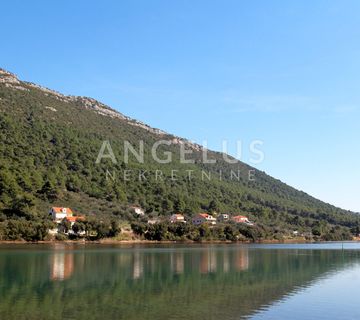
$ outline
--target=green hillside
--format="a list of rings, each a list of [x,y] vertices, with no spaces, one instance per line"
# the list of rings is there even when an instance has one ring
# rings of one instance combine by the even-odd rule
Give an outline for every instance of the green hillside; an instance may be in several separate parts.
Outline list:
[[[359,221],[358,215],[335,207],[320,201],[240,162],[230,164],[224,161],[220,153],[210,151],[208,157],[217,160],[217,164],[205,164],[201,161],[202,155],[201,147],[128,118],[96,100],[84,97],[66,96],[27,82],[20,81],[12,74],[0,69],[0,222],[4,224],[10,220],[40,221],[46,217],[49,207],[55,205],[72,207],[75,211],[82,214],[112,217],[122,220],[132,219],[128,206],[134,204],[144,207],[148,216],[166,216],[178,211],[183,212],[189,217],[196,213],[204,211],[246,215],[258,224],[277,232],[296,230],[304,232],[314,231],[320,235],[336,230],[344,232],[349,228],[357,228]],[[163,151],[171,151],[173,162],[159,165],[151,156],[151,146],[158,140],[170,140],[172,145],[162,145],[159,149],[159,157],[164,158]],[[128,141],[138,150],[140,140],[144,141],[144,163],[140,163],[131,155],[127,164],[124,155],[124,141]],[[103,141],[109,141],[117,161],[116,165],[109,159],[103,159],[97,165],[96,160]],[[195,164],[180,164],[180,147],[183,143],[194,152],[186,158],[194,158]],[[156,170],[162,170],[163,179],[156,179]],[[241,173],[240,180],[231,176],[231,172],[238,174],[239,169]],[[176,170],[177,180],[171,179],[171,170]],[[147,171],[143,176],[147,179],[138,180],[141,170]],[[248,181],[249,169],[254,176],[255,181]],[[192,170],[192,179],[188,179],[188,170]],[[124,181],[124,174],[128,175],[128,181]]]

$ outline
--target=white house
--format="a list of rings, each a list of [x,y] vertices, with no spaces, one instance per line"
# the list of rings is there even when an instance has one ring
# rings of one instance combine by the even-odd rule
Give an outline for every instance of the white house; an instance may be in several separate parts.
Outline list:
[[[62,231],[60,227],[61,226],[60,224],[64,219],[70,222],[71,227],[73,226],[76,221],[84,221],[86,217],[82,216],[73,216],[73,212],[70,208],[60,207],[52,207],[49,212],[49,215],[51,215],[53,221],[57,223],[58,225],[56,228],[49,230],[50,235],[51,234],[55,234]],[[83,232],[79,232],[79,235],[83,235],[85,233]],[[69,233],[73,233],[71,229]]]
[[[64,218],[68,217],[73,216],[73,213],[71,209],[70,208],[62,207],[52,207],[49,212],[49,215],[51,215],[53,221],[60,223]]]
[[[236,223],[243,223],[251,226],[255,224],[254,223],[250,221],[249,220],[246,216],[238,215],[233,217],[232,216],[232,221],[234,221]]]
[[[229,220],[229,214],[220,214],[217,218],[218,221],[221,222],[225,222]]]
[[[217,224],[216,223],[216,218],[206,213],[201,213],[192,218],[192,223],[195,225],[200,225],[205,223],[213,225]]]
[[[175,214],[171,215],[171,216],[169,220],[172,223],[180,222],[182,223],[186,223],[185,218],[182,214]]]
[[[140,207],[136,206],[132,206],[129,208],[137,214],[137,215],[141,215],[141,216],[145,215],[145,211]]]

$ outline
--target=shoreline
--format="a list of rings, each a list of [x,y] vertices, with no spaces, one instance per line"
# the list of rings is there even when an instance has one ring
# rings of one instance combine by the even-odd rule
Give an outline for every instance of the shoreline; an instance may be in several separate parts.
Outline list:
[[[101,244],[105,245],[122,244],[156,244],[160,245],[165,244],[227,244],[305,244],[320,243],[343,242],[359,242],[360,240],[358,237],[356,239],[344,241],[325,241],[321,240],[317,241],[313,240],[297,239],[274,240],[244,241],[228,241],[214,240],[194,241],[188,240],[180,241],[163,240],[165,241],[143,240],[125,240],[105,239],[90,241],[92,240],[67,240],[61,241],[53,240],[49,240],[32,242],[20,240],[0,240],[0,245],[5,244],[12,244],[16,245],[21,244],[85,244],[83,245],[92,244]]]

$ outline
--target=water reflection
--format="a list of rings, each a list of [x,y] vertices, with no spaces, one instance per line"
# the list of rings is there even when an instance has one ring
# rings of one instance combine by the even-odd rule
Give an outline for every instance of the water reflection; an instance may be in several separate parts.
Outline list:
[[[168,268],[168,272],[179,275],[183,274],[185,270],[194,272],[197,269],[201,274],[218,273],[216,272],[227,273],[232,270],[235,271],[243,271],[249,269],[249,255],[247,247],[240,247],[230,252],[227,250],[219,250],[215,247],[207,247],[205,250],[199,250],[195,255],[185,249],[175,250],[161,256],[161,260],[163,268]],[[118,261],[118,265],[132,270],[132,279],[139,279],[148,275],[154,274],[158,271],[159,257],[159,253],[157,252],[143,254],[145,253],[135,249],[134,252],[130,253],[122,252],[119,256]]]
[[[53,280],[63,280],[68,278],[73,274],[74,268],[74,255],[70,253],[55,253],[51,258],[51,268],[50,279]]]
[[[49,257],[50,263],[50,280],[56,281],[60,281],[64,280],[68,278],[73,274],[74,270],[74,254],[72,250],[65,252],[66,246],[63,244],[55,244],[53,248],[54,248],[54,253]]]
[[[261,309],[270,307],[273,303],[298,292],[300,288],[308,288],[318,281],[347,268],[360,261],[359,251],[319,250],[272,249],[266,250],[249,246],[220,246],[215,245],[186,247],[182,246],[145,247],[89,246],[71,246],[66,245],[29,247],[20,250],[6,249],[0,250],[0,319],[96,319],[100,318],[129,319],[191,319],[237,319],[248,316]],[[47,312],[52,309],[51,317]]]
[[[199,269],[202,274],[205,274],[211,272],[216,272],[217,263],[216,262],[216,255],[214,251],[209,248],[210,249],[206,250],[200,254],[200,262]]]
[[[170,258],[171,262],[170,263],[171,267],[171,271],[176,274],[182,274],[184,271],[184,252],[182,251],[178,251],[180,252],[173,252],[171,253]]]
[[[249,267],[249,261],[248,250],[246,249],[240,249],[242,250],[237,250],[235,256],[235,266],[238,271],[247,270]]]
[[[132,268],[133,279],[138,279],[143,275],[144,263],[142,254],[141,256],[139,252],[135,252],[133,255],[133,260],[132,258],[133,263]]]

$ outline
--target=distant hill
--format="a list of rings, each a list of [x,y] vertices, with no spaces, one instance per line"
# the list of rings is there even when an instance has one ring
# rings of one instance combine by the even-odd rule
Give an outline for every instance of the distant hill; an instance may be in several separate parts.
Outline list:
[[[289,186],[241,162],[230,164],[224,161],[221,153],[210,151],[208,157],[216,160],[217,164],[207,164],[202,161],[202,147],[130,118],[91,98],[75,96],[67,96],[29,82],[20,81],[15,75],[0,68],[0,220],[22,218],[30,220],[41,218],[47,214],[50,205],[70,206],[77,212],[88,215],[114,215],[126,218],[129,205],[135,204],[144,208],[148,216],[167,215],[180,211],[190,216],[201,211],[237,214],[246,214],[251,220],[275,229],[304,230],[320,226],[319,221],[351,228],[356,227],[359,221],[358,215],[327,204]],[[170,145],[160,145],[159,157],[164,157],[163,152],[172,151],[173,162],[165,164],[156,163],[151,154],[151,146],[158,140],[172,141]],[[131,155],[127,164],[124,155],[124,141],[129,141],[134,148],[139,149],[139,140],[144,141],[144,163],[140,163]],[[118,162],[114,165],[110,159],[103,159],[99,164],[95,163],[104,141],[108,141]],[[194,152],[188,157],[195,160],[195,164],[180,164],[180,148],[181,144]],[[231,179],[231,172],[236,173],[241,170],[241,179]],[[146,170],[146,180],[139,181],[138,177],[142,170]],[[156,170],[161,170],[164,179],[156,180]],[[248,179],[249,169],[255,177],[255,182]],[[177,180],[171,180],[172,170],[176,170]],[[192,170],[192,180],[188,179],[188,170]],[[124,181],[124,174],[129,176],[129,181]]]

